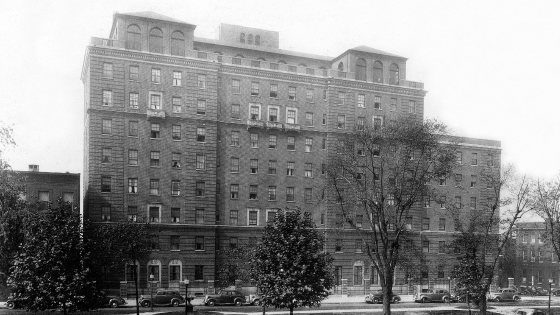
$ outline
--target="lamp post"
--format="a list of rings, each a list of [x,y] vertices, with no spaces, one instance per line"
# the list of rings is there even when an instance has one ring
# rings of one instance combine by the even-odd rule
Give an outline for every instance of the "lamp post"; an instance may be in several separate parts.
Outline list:
[[[188,306],[190,303],[189,304],[188,292],[188,288],[189,280],[185,278],[184,280],[186,292],[185,290],[185,315],[188,313]]]
[[[550,314],[551,295],[551,287],[553,283],[554,280],[551,278],[549,279],[549,283],[548,300],[548,314]]]
[[[152,293],[153,283],[154,275],[152,274],[151,273],[149,277],[150,281],[149,280],[150,284],[150,301],[151,311],[153,311],[153,291]]]
[[[448,276],[448,303],[450,306],[451,294],[451,278],[452,277]]]

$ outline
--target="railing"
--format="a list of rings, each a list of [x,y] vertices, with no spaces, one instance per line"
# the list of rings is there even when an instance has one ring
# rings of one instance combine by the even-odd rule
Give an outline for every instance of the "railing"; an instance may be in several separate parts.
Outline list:
[[[283,125],[286,131],[298,131],[298,133],[301,129],[301,126],[298,124],[291,124],[287,123]]]
[[[270,62],[265,60],[258,60],[250,59],[239,56],[228,56],[196,50],[186,50],[175,47],[172,47],[171,55],[177,56],[181,56],[211,61],[226,64],[230,64],[248,67],[272,70],[298,74],[308,75],[318,77],[332,77],[352,80],[356,80],[356,73],[353,72],[341,71],[334,69],[314,68]],[[139,42],[134,42],[100,38],[96,37],[92,37],[90,41],[90,46],[100,46],[141,51],[141,47]],[[402,86],[411,88],[420,89],[424,89],[424,83],[406,80],[401,80],[398,82],[390,82],[388,78],[384,78],[383,82],[376,83]],[[366,81],[358,80],[364,82],[374,82],[372,81]]]
[[[253,127],[264,128],[264,122],[259,120],[255,120],[249,119],[247,122],[248,128]]]
[[[266,123],[266,127],[269,129],[283,129],[283,124],[278,122],[268,121]]]
[[[147,112],[147,119],[159,118],[160,119],[165,119],[165,111],[163,110],[152,109],[148,109]]]

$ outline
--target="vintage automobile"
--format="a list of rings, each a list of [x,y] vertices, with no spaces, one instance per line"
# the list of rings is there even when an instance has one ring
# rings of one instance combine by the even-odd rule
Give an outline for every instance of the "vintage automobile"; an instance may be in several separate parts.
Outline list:
[[[153,306],[174,306],[176,307],[183,303],[185,303],[185,299],[180,295],[178,291],[174,290],[158,290],[153,297]],[[151,302],[150,296],[144,296],[142,295],[139,302],[142,307],[148,307],[152,305],[152,300]]]
[[[417,302],[427,303],[428,302],[449,302],[451,297],[449,292],[446,290],[421,289],[421,291],[417,293],[415,293],[414,297],[414,301]]]
[[[260,295],[252,294],[250,294],[248,299],[247,302],[248,304],[253,305],[257,305],[259,304],[261,299]]]
[[[235,290],[221,290],[218,294],[212,295],[207,295],[204,300],[204,305],[208,306],[212,306],[220,304],[232,304],[238,306],[240,306],[246,303],[246,299],[244,295],[240,292]]]
[[[521,299],[516,290],[512,288],[506,288],[504,289],[500,289],[494,292],[489,292],[487,295],[487,300],[492,301],[498,302],[503,301],[518,301]]]
[[[105,296],[105,300],[104,304],[111,307],[112,308],[116,308],[120,306],[126,305],[127,303],[122,297],[113,295],[107,295],[109,296]]]
[[[546,312],[539,310],[531,308],[519,308],[521,309],[517,309],[512,313],[515,315],[545,315],[546,313]]]
[[[383,297],[382,290],[377,290],[365,296],[365,302],[375,304],[384,302],[383,301]],[[396,302],[400,302],[401,300],[400,296],[393,294],[391,294],[391,302],[396,303]]]

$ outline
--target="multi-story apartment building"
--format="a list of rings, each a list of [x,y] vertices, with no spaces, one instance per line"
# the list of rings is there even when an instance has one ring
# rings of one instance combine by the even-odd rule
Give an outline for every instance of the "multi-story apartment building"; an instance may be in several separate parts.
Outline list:
[[[514,261],[514,284],[521,287],[531,287],[548,289],[550,284],[549,281],[552,280],[552,288],[560,288],[559,260],[550,243],[543,241],[543,237],[546,232],[545,222],[521,222],[517,224],[515,244],[516,258]]]
[[[151,12],[127,14],[115,13],[109,38],[92,38],[85,57],[82,78],[85,88],[85,146],[84,159],[85,216],[100,224],[143,217],[156,227],[152,237],[153,251],[149,260],[140,262],[140,280],[144,287],[149,274],[153,274],[160,287],[176,287],[187,277],[195,288],[213,287],[217,249],[238,244],[254,244],[266,223],[277,210],[297,206],[312,213],[319,228],[337,232],[327,237],[327,249],[335,258],[336,282],[357,288],[378,284],[378,279],[362,251],[357,235],[350,230],[334,229],[337,216],[334,205],[318,201],[325,177],[325,165],[329,152],[333,152],[338,134],[353,131],[356,124],[373,124],[405,113],[423,119],[425,90],[422,83],[406,80],[406,58],[364,46],[349,49],[336,57],[320,56],[280,49],[278,32],[224,24],[220,26],[219,39],[195,38],[193,25]],[[422,242],[424,251],[437,266],[429,268],[422,276],[428,278],[445,278],[450,267],[438,263],[453,230],[451,218],[440,217],[442,211],[429,203],[415,207],[411,227],[429,241]],[[488,192],[476,180],[477,168],[489,161],[499,166],[500,143],[496,141],[465,138],[460,154],[464,160],[464,182],[471,180],[467,189],[457,190],[457,198],[468,201],[471,207],[480,207]],[[125,267],[116,277],[127,282]],[[454,185],[440,182],[451,189]]]

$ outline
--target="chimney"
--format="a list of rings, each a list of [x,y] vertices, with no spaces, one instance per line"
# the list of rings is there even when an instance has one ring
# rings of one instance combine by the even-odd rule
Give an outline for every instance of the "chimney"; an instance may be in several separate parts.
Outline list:
[[[31,164],[29,166],[29,171],[32,172],[39,172],[39,165]]]

